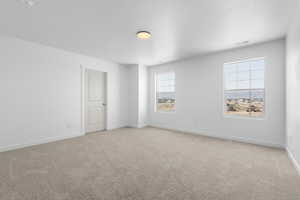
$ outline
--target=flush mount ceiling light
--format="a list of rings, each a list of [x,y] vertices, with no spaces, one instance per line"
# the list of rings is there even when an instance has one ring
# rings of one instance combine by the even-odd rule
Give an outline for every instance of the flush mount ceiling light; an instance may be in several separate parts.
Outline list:
[[[146,40],[150,38],[151,37],[151,33],[147,31],[140,31],[136,33],[137,38],[141,39],[142,40]]]
[[[34,6],[36,2],[33,0],[20,0],[20,1],[30,7]]]

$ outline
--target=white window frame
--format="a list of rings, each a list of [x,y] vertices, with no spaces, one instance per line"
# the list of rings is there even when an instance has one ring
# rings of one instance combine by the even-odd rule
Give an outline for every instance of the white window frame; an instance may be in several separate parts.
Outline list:
[[[177,100],[176,91],[176,75],[175,71],[169,70],[167,71],[158,71],[154,73],[154,111],[155,113],[172,114],[176,113],[177,108],[176,105],[176,98]],[[174,110],[170,111],[161,111],[157,110],[157,78],[159,74],[166,74],[169,73],[174,73],[175,77],[175,106]]]
[[[226,118],[246,119],[261,120],[265,120],[267,114],[266,103],[266,78],[267,80],[266,72],[267,66],[266,57],[256,57],[254,58],[250,58],[237,60],[235,61],[225,62],[222,67],[222,72],[223,82],[222,80],[223,85],[222,90],[223,88],[223,93],[222,98],[224,99],[222,100],[223,106],[223,117]],[[235,64],[245,62],[255,61],[258,60],[264,60],[264,97],[263,95],[264,100],[263,115],[261,116],[248,116],[232,115],[226,114],[226,107],[227,109],[225,102],[226,104],[225,97],[225,84],[226,86],[225,79],[224,66],[228,64]]]

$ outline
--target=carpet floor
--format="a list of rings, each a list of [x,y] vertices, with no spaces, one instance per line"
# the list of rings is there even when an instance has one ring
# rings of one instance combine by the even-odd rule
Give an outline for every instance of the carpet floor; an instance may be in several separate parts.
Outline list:
[[[284,150],[277,149],[192,135],[154,128],[133,129],[129,128],[115,130],[84,136],[7,152],[0,153],[0,200],[121,200],[300,200],[300,178]]]

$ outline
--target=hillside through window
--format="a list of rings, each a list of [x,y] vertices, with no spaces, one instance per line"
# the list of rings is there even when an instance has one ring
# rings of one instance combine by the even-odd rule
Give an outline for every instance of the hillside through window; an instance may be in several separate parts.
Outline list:
[[[175,111],[175,73],[173,72],[164,72],[162,73],[157,73],[156,76],[156,111],[161,112],[171,112]]]
[[[225,115],[245,116],[250,117],[263,117],[265,108],[265,92],[264,77],[265,63],[264,59],[253,59],[251,60],[232,63],[224,64],[224,103]]]

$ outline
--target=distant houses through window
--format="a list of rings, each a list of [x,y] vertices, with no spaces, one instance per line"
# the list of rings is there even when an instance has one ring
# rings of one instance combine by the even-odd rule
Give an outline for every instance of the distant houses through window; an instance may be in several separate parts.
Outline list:
[[[157,112],[174,112],[175,110],[175,101],[176,103],[175,94],[175,73],[173,72],[160,72],[162,73],[157,73],[155,77],[156,89],[156,103],[155,108]]]
[[[250,117],[263,117],[265,109],[265,87],[264,82],[265,72],[265,63],[264,59],[253,59],[237,62],[224,64],[224,111],[225,115],[243,116]]]

